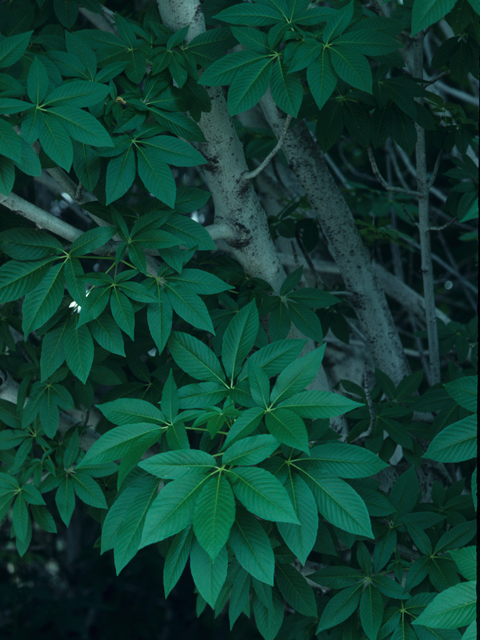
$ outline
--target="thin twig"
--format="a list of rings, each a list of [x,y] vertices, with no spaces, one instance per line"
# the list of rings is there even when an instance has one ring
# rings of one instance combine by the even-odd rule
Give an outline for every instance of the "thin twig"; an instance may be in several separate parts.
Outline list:
[[[245,180],[249,180],[254,178],[265,169],[265,168],[282,147],[285,140],[292,117],[291,115],[288,115],[285,122],[285,126],[283,131],[275,147],[259,166],[254,170],[250,172],[246,172],[242,175]]]
[[[456,221],[456,218],[452,218],[450,221],[445,224],[441,226],[429,227],[428,231],[443,231]]]
[[[115,29],[104,15],[95,13],[85,8],[81,7],[79,10],[82,15],[88,20],[98,29],[102,31],[106,31],[115,34],[117,33]]]
[[[299,247],[311,271],[311,273],[315,281],[316,288],[322,289],[322,285],[317,272],[312,261],[301,240],[299,232],[297,230],[296,236],[296,240]]]
[[[442,148],[439,152],[437,157],[435,163],[432,173],[428,181],[427,182],[427,189],[430,189],[434,183],[438,172],[442,156],[443,149]]]
[[[402,193],[414,197],[418,197],[421,195],[420,192],[416,191],[388,185],[387,183],[381,174],[376,163],[371,146],[369,146],[367,150],[368,157],[374,174],[377,180],[382,186],[386,191],[393,192]]]
[[[365,437],[371,434],[375,425],[376,417],[374,410],[373,404],[368,387],[368,379],[367,372],[368,374],[367,362],[365,362],[363,376],[363,386],[366,398],[369,413],[370,417],[370,424],[367,430],[366,436]]]

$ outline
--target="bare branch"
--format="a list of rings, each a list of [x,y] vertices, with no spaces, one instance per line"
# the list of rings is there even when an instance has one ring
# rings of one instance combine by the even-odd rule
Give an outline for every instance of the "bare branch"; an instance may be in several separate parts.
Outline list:
[[[456,218],[452,218],[450,221],[443,225],[441,226],[431,227],[430,226],[428,230],[432,232],[433,231],[442,231],[444,230],[453,224],[456,220]]]
[[[285,126],[282,134],[277,143],[275,147],[268,155],[260,165],[254,171],[248,172],[243,174],[243,177],[246,181],[254,178],[262,172],[272,159],[280,150],[284,143],[292,117],[291,115],[287,115],[285,122]]]
[[[427,189],[430,189],[434,183],[438,172],[442,156],[442,152],[443,150],[442,148],[439,152],[435,162],[434,169],[433,167],[432,173],[428,181],[427,182]]]
[[[33,222],[40,229],[45,229],[61,237],[70,242],[72,242],[82,235],[82,232],[69,224],[59,219],[33,204],[25,200],[12,192],[9,196],[0,194],[0,203],[15,213]]]
[[[94,25],[97,29],[115,34],[117,33],[116,30],[108,19],[104,17],[107,12],[112,13],[108,10],[104,8],[101,8],[105,10],[100,14],[95,13],[85,8],[81,7],[79,10],[81,14]]]
[[[368,157],[372,168],[373,173],[378,181],[386,191],[393,192],[402,193],[413,197],[417,197],[421,195],[418,191],[411,190],[399,187],[389,186],[381,174],[376,163],[373,152],[373,151],[370,145],[367,150]]]

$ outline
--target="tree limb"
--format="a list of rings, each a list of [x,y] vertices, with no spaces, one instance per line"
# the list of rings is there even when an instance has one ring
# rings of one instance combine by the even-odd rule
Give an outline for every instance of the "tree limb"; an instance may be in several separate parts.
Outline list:
[[[285,126],[283,131],[275,147],[255,170],[248,172],[243,175],[244,179],[249,180],[254,178],[261,173],[270,162],[274,156],[278,153],[283,145],[292,117],[291,115],[288,115],[285,121]]]

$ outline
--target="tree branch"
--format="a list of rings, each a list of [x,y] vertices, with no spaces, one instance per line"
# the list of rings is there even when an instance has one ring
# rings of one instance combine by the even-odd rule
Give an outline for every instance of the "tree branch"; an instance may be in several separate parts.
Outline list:
[[[371,146],[369,146],[367,150],[368,157],[374,174],[377,180],[382,186],[386,191],[393,192],[402,193],[410,196],[417,197],[421,195],[420,192],[403,188],[388,185],[386,181],[381,174],[376,163]]]
[[[243,176],[245,180],[249,180],[254,178],[261,173],[270,162],[274,156],[278,153],[283,145],[292,117],[291,115],[288,115],[285,122],[285,126],[283,131],[275,147],[255,170],[245,173]]]
[[[110,20],[105,17],[105,15],[109,15],[110,11],[104,7],[102,7],[102,14],[98,14],[89,10],[85,8],[81,7],[79,11],[85,18],[91,22],[93,26],[100,30],[109,32],[114,34],[118,33],[112,24]]]

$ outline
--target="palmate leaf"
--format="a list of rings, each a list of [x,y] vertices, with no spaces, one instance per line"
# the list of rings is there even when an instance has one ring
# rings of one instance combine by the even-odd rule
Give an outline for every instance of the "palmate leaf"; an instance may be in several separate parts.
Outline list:
[[[94,353],[94,347],[91,335],[86,326],[77,327],[76,313],[67,324],[64,336],[64,348],[67,365],[72,372],[84,385],[89,375],[93,361]]]
[[[167,296],[172,307],[175,312],[188,323],[197,328],[215,334],[212,322],[206,306],[202,299],[194,293],[179,285],[178,287],[168,287],[166,290]]]
[[[124,340],[120,329],[111,316],[107,313],[103,313],[89,324],[89,328],[92,336],[101,347],[112,353],[125,357]]]
[[[193,526],[195,535],[198,541],[214,562],[227,541],[233,524],[235,520],[235,499],[230,485],[222,474],[218,473],[209,479],[204,485],[197,499],[193,519]]]
[[[281,628],[284,617],[284,601],[276,591],[272,591],[272,601],[268,607],[262,602],[258,596],[253,598],[253,610],[257,627],[259,631],[265,640],[274,640]]]
[[[207,68],[199,80],[199,85],[211,86],[230,85],[238,74],[253,63],[265,59],[265,55],[249,50],[244,50],[235,52],[216,61]]]
[[[251,575],[258,580],[267,584],[273,586],[275,562],[272,547],[269,539],[265,531],[260,523],[255,517],[241,506],[237,506],[235,522],[231,530],[229,540],[229,544],[241,566]]]
[[[468,581],[449,588],[441,592],[411,624],[421,625],[436,629],[453,629],[469,625],[475,620],[476,614],[476,581]]]
[[[356,478],[367,477],[375,474],[388,467],[380,458],[366,449],[357,446],[340,443],[329,443],[313,447],[308,454],[304,456],[298,462],[301,467],[307,469],[317,468],[326,474],[336,476],[343,478]]]
[[[69,136],[61,121],[56,119],[52,114],[44,113],[44,125],[39,135],[39,139],[43,149],[53,162],[64,169],[69,173],[73,160],[73,147]]]
[[[314,469],[306,471],[302,469],[302,477],[311,489],[316,500],[319,512],[332,524],[345,531],[366,537],[373,538],[369,514],[363,501],[350,485],[338,478],[333,478]]]
[[[472,459],[476,457],[477,439],[477,414],[467,417],[443,429],[432,441],[423,457],[444,462],[454,463]]]
[[[159,354],[161,354],[171,333],[172,327],[173,312],[171,304],[165,291],[157,282],[155,293],[157,297],[157,301],[148,305],[147,312],[147,320],[150,333],[157,347]]]
[[[195,503],[199,493],[206,481],[206,477],[196,474],[191,474],[173,481],[163,488],[152,504],[146,518],[141,547],[163,540],[179,532],[192,523]]]
[[[106,203],[107,205],[123,196],[131,186],[136,175],[135,158],[132,146],[127,151],[109,161],[107,169],[106,180]]]
[[[165,424],[165,419],[158,407],[144,400],[135,398],[122,398],[96,406],[104,415],[107,419],[117,425],[132,424],[144,422],[150,422],[159,425]]]
[[[246,67],[240,75],[235,78],[230,87],[227,100],[228,109],[231,116],[245,111],[256,105],[264,95],[268,87],[272,71],[272,58],[264,58],[264,59]]]
[[[339,77],[353,87],[359,89],[368,93],[372,93],[372,74],[370,66],[367,60],[363,55],[359,54],[356,48],[349,45],[341,45],[330,48],[333,67]]]
[[[233,380],[235,374],[240,368],[244,360],[253,347],[256,339],[259,328],[259,317],[257,307],[254,300],[238,312],[230,322],[224,334],[222,342],[222,359],[227,375]]]
[[[47,109],[46,121],[55,118],[65,129],[71,138],[80,142],[91,145],[101,147],[114,147],[113,143],[109,135],[103,126],[88,112],[71,106],[60,106]]]
[[[254,467],[237,467],[229,471],[227,478],[233,483],[233,489],[236,496],[245,507],[252,513],[264,519],[273,521],[288,522],[299,524],[288,495],[286,491],[277,478],[265,470]]]
[[[287,564],[277,564],[275,575],[278,587],[282,595],[290,606],[301,615],[317,618],[317,610],[314,593],[304,577],[293,567]]]
[[[287,445],[305,452],[309,452],[308,435],[306,427],[302,419],[294,413],[284,408],[279,408],[265,413],[265,424],[270,433],[280,442]]]
[[[271,82],[271,89],[272,97],[277,106],[284,112],[296,118],[302,102],[303,94],[303,88],[299,77],[294,74],[287,74],[287,68],[279,58],[273,68]],[[255,33],[259,33],[257,30]]]
[[[277,528],[290,549],[298,558],[301,564],[305,565],[307,559],[309,554],[312,550],[316,540],[318,527],[318,512],[315,500],[310,489],[303,479],[297,474],[290,473],[285,484],[285,487],[290,498],[300,525],[280,522],[277,523]]]
[[[77,467],[79,469],[83,466],[94,462],[98,464],[112,461],[122,457],[128,453],[131,446],[140,440],[147,442],[151,445],[160,439],[163,429],[160,425],[149,423],[140,422],[138,423],[121,425],[104,434],[100,439],[95,442],[81,462]]]
[[[222,464],[237,465],[255,465],[267,458],[278,448],[279,442],[271,435],[262,434],[257,436],[249,437],[245,438],[229,447],[222,457]]]
[[[158,153],[153,149],[137,147],[138,161],[138,173],[147,190],[157,197],[162,202],[174,209],[176,194],[176,186],[171,171],[166,163],[160,158]]]
[[[240,25],[261,26],[267,26],[284,20],[284,16],[278,10],[273,7],[267,6],[264,4],[238,4],[222,11],[214,16],[217,19],[230,24]]]
[[[103,100],[109,92],[109,87],[96,82],[86,81],[74,81],[64,83],[55,89],[47,97],[42,106],[67,106],[81,108],[95,105]],[[36,101],[31,98],[33,103]]]
[[[331,55],[327,48],[323,48],[320,56],[314,61],[309,64],[307,70],[307,79],[309,88],[320,111],[332,94],[336,86],[338,78],[332,66]],[[302,293],[302,290],[296,293]]]
[[[361,623],[363,629],[370,640],[377,640],[378,633],[382,624],[384,609],[384,604],[382,596],[378,589],[370,583],[367,585],[362,594],[359,609]]]
[[[478,376],[466,376],[468,377],[459,378],[444,385],[447,392],[459,405],[471,412],[477,412],[478,379]]]
[[[143,138],[139,141],[142,145],[155,150],[162,161],[171,165],[182,167],[197,166],[207,162],[201,154],[189,144],[184,141],[174,137],[166,135],[162,135],[149,138]]]
[[[4,303],[19,299],[33,289],[42,279],[48,271],[48,265],[52,262],[52,258],[45,258],[41,260],[24,262],[13,260],[7,262],[0,267],[0,303]]]
[[[179,367],[194,378],[200,380],[215,382],[224,382],[225,376],[220,364],[214,353],[204,344],[196,338],[185,333],[177,332],[173,332],[169,340],[169,346],[172,356]]]
[[[214,563],[207,553],[201,546],[197,540],[194,540],[190,555],[190,564],[193,580],[200,594],[213,609],[227,576],[228,562],[228,555],[225,547],[223,547]]]
[[[362,590],[362,584],[355,585],[341,591],[337,594],[329,601],[322,614],[316,633],[336,626],[348,618],[356,609],[360,601]]]
[[[0,68],[4,68],[9,67],[19,60],[25,52],[29,44],[33,31],[28,31],[28,32],[4,38],[0,44]]]
[[[412,12],[412,23],[411,36],[413,36],[422,30],[424,30],[434,23],[437,22],[452,10],[457,0],[415,0]]]
[[[302,390],[312,382],[316,375],[322,362],[325,346],[325,345],[311,352],[289,364],[279,375],[271,393],[271,401],[279,401],[287,398]]]
[[[180,578],[186,565],[191,549],[193,538],[193,532],[192,527],[187,527],[176,535],[173,539],[168,551],[165,561],[163,576],[165,597],[167,597]]]
[[[199,450],[187,450],[171,451],[154,455],[140,463],[139,467],[160,478],[175,479],[182,477],[194,472],[198,475],[202,473],[206,474],[216,467],[216,463],[215,458],[206,452]]]
[[[14,165],[13,161],[5,157],[0,156],[0,193],[5,195],[9,195],[13,188],[15,179],[15,172]]]

